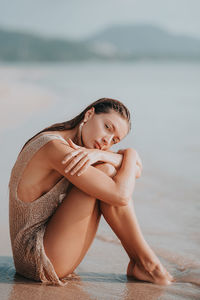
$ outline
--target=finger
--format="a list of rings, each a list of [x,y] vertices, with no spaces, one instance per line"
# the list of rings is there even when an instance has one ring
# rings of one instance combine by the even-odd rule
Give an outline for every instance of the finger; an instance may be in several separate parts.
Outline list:
[[[80,153],[70,161],[70,162],[67,166],[64,171],[66,172],[64,173],[66,173],[72,170],[72,169],[82,158],[85,154],[83,152],[81,153]]]
[[[87,161],[89,162],[89,165],[91,165],[91,162],[89,161],[87,156],[86,156],[82,158],[80,162],[76,165],[70,173],[72,175],[73,175],[78,172],[81,172],[82,168]]]
[[[79,176],[83,174],[88,168],[90,165],[90,161],[87,161],[85,165],[83,167],[77,174],[77,176]]]
[[[136,165],[141,168],[142,168],[142,166],[140,162],[138,161],[137,160]]]
[[[65,169],[65,172],[67,172],[71,170],[82,158],[82,156],[83,158],[85,154],[84,152],[80,152],[74,157],[72,157],[71,161],[70,161]]]
[[[137,154],[137,162],[142,165],[142,161],[138,153]]]
[[[142,169],[143,167],[143,165],[141,159],[140,160],[140,165]]]
[[[71,146],[75,149],[78,149],[80,147],[74,143],[70,138],[67,138],[67,141],[70,145]]]
[[[79,149],[72,151],[68,154],[66,155],[62,162],[62,164],[64,164],[73,157],[80,153],[80,152],[84,152],[80,149]]]
[[[121,149],[116,152],[119,154],[124,154],[124,150],[122,149]]]
[[[142,167],[142,161],[143,160],[139,159],[139,163]]]
[[[137,165],[139,166],[142,171],[143,168],[142,163],[139,161],[137,161],[136,164]]]
[[[74,145],[74,142],[69,138],[68,137],[67,141],[70,146],[75,149],[79,148],[78,147],[75,143]]]

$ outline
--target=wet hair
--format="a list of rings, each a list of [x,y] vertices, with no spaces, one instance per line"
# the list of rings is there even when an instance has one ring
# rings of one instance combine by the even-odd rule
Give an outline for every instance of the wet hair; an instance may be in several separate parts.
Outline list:
[[[122,118],[127,120],[129,127],[129,132],[131,128],[131,126],[130,113],[128,109],[123,103],[118,100],[110,98],[102,98],[98,100],[97,100],[89,105],[79,114],[72,119],[64,122],[54,124],[42,130],[36,134],[25,143],[21,151],[22,151],[25,146],[29,142],[34,138],[41,133],[51,131],[62,131],[72,129],[76,127],[84,118],[85,114],[90,108],[94,107],[95,111],[96,114],[107,113],[108,113],[112,110],[117,111],[115,112],[119,113]]]

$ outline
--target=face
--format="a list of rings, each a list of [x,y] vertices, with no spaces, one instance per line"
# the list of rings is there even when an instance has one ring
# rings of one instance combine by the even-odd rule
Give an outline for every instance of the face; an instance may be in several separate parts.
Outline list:
[[[103,150],[107,150],[114,144],[119,142],[127,135],[128,131],[128,124],[127,120],[122,118],[119,113],[112,110],[108,113],[95,114],[94,107],[86,112],[84,120],[86,121],[82,128],[82,136],[83,146],[87,148],[95,148]]]

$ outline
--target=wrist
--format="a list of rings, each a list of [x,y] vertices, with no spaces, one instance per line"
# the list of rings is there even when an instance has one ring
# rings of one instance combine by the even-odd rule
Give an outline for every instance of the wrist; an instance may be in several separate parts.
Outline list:
[[[103,162],[107,162],[105,159],[105,151],[96,149],[97,153],[98,161]]]
[[[97,153],[98,161],[104,163],[108,163],[112,164],[112,160],[113,160],[111,155],[110,155],[111,153],[104,150],[99,150],[97,149],[98,152]]]

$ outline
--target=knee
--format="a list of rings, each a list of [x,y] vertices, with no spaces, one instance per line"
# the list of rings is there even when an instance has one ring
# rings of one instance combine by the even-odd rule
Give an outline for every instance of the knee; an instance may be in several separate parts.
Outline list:
[[[104,169],[105,167],[105,172],[108,176],[112,177],[116,174],[116,170],[114,166],[109,163],[105,163],[104,166],[105,164]]]
[[[117,172],[116,169],[112,164],[108,163],[104,163],[94,166],[99,169],[109,176],[110,177],[111,177],[115,176]]]

